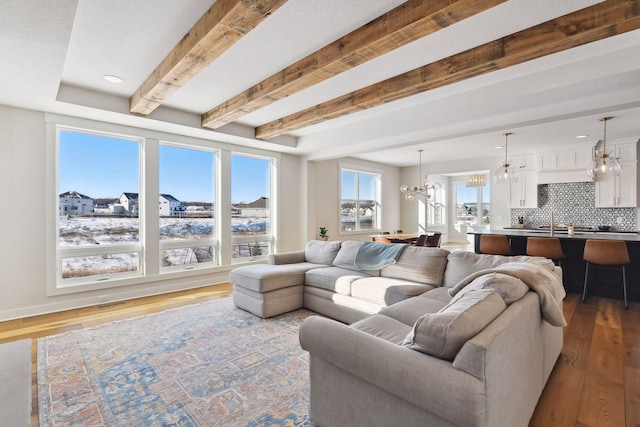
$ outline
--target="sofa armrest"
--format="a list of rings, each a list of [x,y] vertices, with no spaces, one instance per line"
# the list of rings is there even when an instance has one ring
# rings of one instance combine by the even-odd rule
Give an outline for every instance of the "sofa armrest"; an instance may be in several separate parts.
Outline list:
[[[299,251],[288,252],[276,254],[270,254],[268,257],[268,264],[272,265],[289,264],[305,262],[305,253],[304,249]]]
[[[464,425],[475,425],[473,414],[483,413],[485,402],[485,384],[480,379],[454,368],[451,363],[395,344],[329,319],[313,316],[304,321],[300,329],[299,337],[302,348],[310,352],[312,362],[317,357],[359,378],[455,424]],[[461,404],[466,409],[460,410]]]

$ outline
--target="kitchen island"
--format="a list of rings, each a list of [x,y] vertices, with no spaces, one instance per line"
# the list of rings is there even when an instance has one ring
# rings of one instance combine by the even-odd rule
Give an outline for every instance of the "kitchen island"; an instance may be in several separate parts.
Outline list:
[[[626,241],[630,259],[630,263],[627,267],[627,283],[629,300],[640,301],[640,235],[636,233],[609,231],[582,231],[569,235],[566,231],[554,232],[552,236],[550,231],[545,231],[537,229],[503,229],[475,231],[470,233],[475,235],[474,245],[476,253],[480,253],[479,246],[480,236],[484,234],[503,235],[508,236],[513,254],[525,256],[527,237],[555,237],[559,238],[564,253],[566,257],[562,262],[564,284],[567,292],[581,293],[583,288],[586,263],[582,258],[585,241],[589,239],[620,240]],[[622,299],[622,277],[619,268],[614,269],[606,267],[596,266],[592,271],[588,294],[618,299]]]

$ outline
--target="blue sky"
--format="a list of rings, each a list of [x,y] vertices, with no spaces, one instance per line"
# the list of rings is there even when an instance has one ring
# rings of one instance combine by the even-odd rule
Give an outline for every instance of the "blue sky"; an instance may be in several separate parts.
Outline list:
[[[473,187],[469,188],[465,184],[457,185],[457,201],[463,203],[469,202],[473,203],[477,202],[477,188]],[[487,185],[482,188],[483,194],[483,203],[489,203],[490,199],[490,187],[491,186]]]
[[[103,136],[61,131],[60,135],[59,168],[59,192],[77,191],[92,198],[117,198],[124,192],[139,192],[139,146],[137,142]],[[213,153],[209,152],[161,145],[160,154],[160,192],[170,194],[182,201],[194,201],[211,202],[214,198],[213,178],[214,174]],[[232,203],[249,202],[263,196],[268,196],[269,185],[268,181],[269,161],[236,155],[232,157]]]
[[[358,192],[357,178],[358,172],[345,169],[341,174],[341,197],[344,199],[354,199],[358,198],[356,195]],[[365,200],[375,200],[376,196],[376,188],[375,184],[377,175],[365,173],[360,173],[359,176],[359,198]]]

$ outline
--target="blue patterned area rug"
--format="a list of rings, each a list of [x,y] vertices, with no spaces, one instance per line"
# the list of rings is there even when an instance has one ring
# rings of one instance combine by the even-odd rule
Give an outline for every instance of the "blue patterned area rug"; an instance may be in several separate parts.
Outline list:
[[[262,319],[237,308],[228,298],[189,306],[38,339],[39,419],[42,426],[313,426],[308,417],[308,354],[299,347],[298,332],[300,324],[313,312],[300,310],[269,319]]]

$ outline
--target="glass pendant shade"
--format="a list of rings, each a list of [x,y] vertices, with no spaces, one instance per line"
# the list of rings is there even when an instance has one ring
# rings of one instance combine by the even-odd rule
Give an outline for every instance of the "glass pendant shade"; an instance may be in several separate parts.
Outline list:
[[[505,159],[501,166],[496,169],[493,174],[493,179],[494,183],[507,182],[516,182],[518,179],[518,175],[516,171],[508,162],[508,157],[507,153],[508,147],[508,136],[513,133],[504,133],[505,139]]]
[[[502,165],[494,171],[493,179],[494,183],[505,182],[517,182],[518,178],[517,172],[507,163]]]
[[[595,152],[595,156],[591,163],[587,169],[587,173],[590,178],[595,180],[599,177],[612,177],[619,176],[621,170],[621,166],[618,159],[609,155],[606,151],[606,124],[608,120],[612,119],[612,117],[604,117],[599,119],[604,123],[603,142],[602,148],[596,148]]]
[[[610,157],[609,155],[603,153],[597,156],[592,161],[590,165],[587,170],[587,173],[590,178],[595,179],[599,177],[614,176],[620,176],[621,167],[620,163],[617,158]]]

